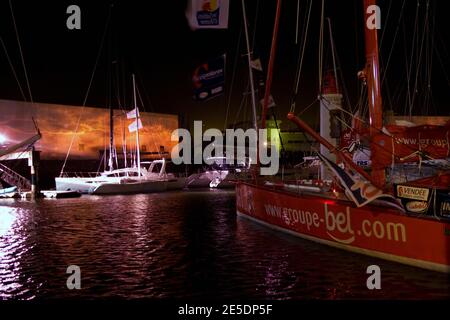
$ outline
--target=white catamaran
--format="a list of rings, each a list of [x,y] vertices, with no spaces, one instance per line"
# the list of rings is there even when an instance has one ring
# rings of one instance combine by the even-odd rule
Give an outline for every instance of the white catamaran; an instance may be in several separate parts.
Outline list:
[[[60,177],[55,178],[56,190],[61,191],[76,191],[86,194],[127,194],[146,193],[161,192],[171,190],[182,189],[185,184],[185,178],[177,177],[171,173],[166,173],[166,167],[167,161],[164,159],[147,162],[141,162],[140,153],[139,130],[142,126],[136,100],[136,93],[135,78],[133,74],[134,109],[126,115],[130,119],[134,118],[135,120],[128,128],[136,133],[136,165],[133,167],[129,167],[118,169],[113,169],[113,147],[110,143],[109,162],[109,170],[99,173],[69,174],[65,173],[61,173]]]

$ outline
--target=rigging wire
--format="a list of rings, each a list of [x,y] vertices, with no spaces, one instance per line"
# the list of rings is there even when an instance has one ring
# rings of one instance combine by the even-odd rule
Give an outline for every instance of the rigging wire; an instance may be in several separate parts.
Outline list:
[[[225,131],[227,127],[228,120],[230,107],[231,106],[232,96],[235,79],[237,67],[239,59],[241,42],[242,34],[242,30],[243,26],[241,24],[241,28],[239,28],[239,32],[235,54],[233,66],[232,75],[230,85],[230,90],[227,99],[227,105],[225,118],[223,127]]]
[[[33,97],[31,91],[28,75],[25,63],[20,40],[16,23],[11,0],[9,0],[9,5],[13,22],[15,32],[17,41],[18,43],[19,51],[23,68],[27,86],[29,97],[30,95],[30,101],[33,105]]]
[[[27,99],[25,96],[24,92],[19,80],[16,72],[9,55],[6,47],[2,38],[1,36],[0,39],[0,43],[1,43],[4,50],[5,54],[6,57],[13,74],[14,77],[19,87],[20,92],[24,101],[28,100]]]
[[[416,10],[414,26],[414,31],[412,41],[412,46],[411,50],[412,54],[411,58],[409,61],[409,66],[407,70],[407,82],[408,92],[407,99],[408,97],[407,103],[408,103],[407,107],[409,108],[409,114],[411,117],[412,103],[412,95],[415,95],[415,92],[411,92],[411,86],[410,88],[411,80],[413,63],[415,54],[414,53],[416,49],[416,41],[418,47],[418,25],[420,4],[420,0],[417,0],[416,5]],[[406,61],[408,61],[406,51],[405,53],[405,57]],[[404,35],[406,39],[406,31]],[[406,50],[406,45],[405,48]]]
[[[385,20],[384,25],[387,26],[389,21],[391,9],[392,7],[393,0],[391,0],[389,3],[389,5],[386,16],[386,22]],[[383,43],[384,43],[384,38],[386,33],[387,27],[384,27],[383,30],[380,42],[380,48],[379,50],[381,51]]]
[[[112,6],[110,6],[109,12],[100,44],[99,51],[98,51],[93,70],[90,79],[86,94],[85,95],[80,113],[77,122],[76,128],[71,140],[68,151],[65,158],[60,174],[60,178],[63,175],[66,164],[74,142],[76,136],[80,125],[82,116],[85,110],[87,99],[89,95],[93,80],[94,76],[96,72],[100,57],[102,52],[110,20],[111,14]]]
[[[297,0],[296,22],[295,35],[295,42],[296,46],[298,44],[298,40],[299,32],[298,33],[299,25],[300,9],[300,0]]]
[[[392,45],[389,53],[387,62],[384,68],[384,72],[381,83],[381,85],[382,87],[385,80],[387,72],[389,68],[392,55],[395,45],[396,41],[403,17],[403,13],[405,6],[406,0],[403,0],[402,6],[400,12],[400,18],[398,21],[394,35],[393,43]]]
[[[418,89],[418,79],[420,71],[420,68],[422,64],[422,57],[423,53],[424,43],[426,32],[423,32],[420,45],[420,49],[419,54],[417,58],[416,64],[417,68],[415,76],[414,88],[413,92],[412,99],[410,106],[410,110],[409,111],[411,117],[416,98],[416,94]],[[428,26],[429,14],[429,0],[427,2],[426,8],[425,21],[424,23],[426,27],[427,24]]]
[[[252,51],[253,51],[255,47],[256,37],[257,28],[258,18],[259,12],[260,0],[257,0],[256,5],[255,14],[255,18],[253,31],[252,40]]]
[[[301,74],[304,60],[304,56],[305,54],[309,28],[312,5],[312,0],[310,0],[309,5],[309,7],[307,15],[306,25],[304,25],[304,29],[305,29],[304,33],[302,36],[302,43],[301,54],[299,55],[297,68],[296,79],[293,97],[291,99],[291,107],[290,112],[294,113],[295,112],[296,104],[296,100],[298,96],[299,92],[299,87]]]
[[[318,59],[319,71],[319,86],[318,91],[320,92],[322,87],[323,77],[323,49],[324,29],[324,0],[322,0],[321,5],[321,15],[320,26],[319,47]]]

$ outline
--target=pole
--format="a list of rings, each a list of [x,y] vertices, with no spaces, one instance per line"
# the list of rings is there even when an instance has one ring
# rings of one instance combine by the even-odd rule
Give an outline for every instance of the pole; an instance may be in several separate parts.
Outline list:
[[[370,134],[371,139],[382,130],[383,120],[381,89],[379,73],[378,37],[377,28],[369,29],[367,25],[367,22],[371,15],[367,11],[367,7],[376,5],[376,0],[364,0],[364,10],[365,42],[366,64],[366,69],[365,71],[367,79],[368,98],[369,108]],[[385,172],[383,168],[381,169],[372,169],[372,178],[377,186],[384,186],[386,181]],[[376,160],[372,158],[372,167]],[[371,148],[373,151],[373,142]]]
[[[113,109],[110,102],[109,111],[109,122],[110,130],[109,149],[109,162],[108,160],[109,171],[112,171],[113,169],[113,158],[114,138],[114,134]]]
[[[38,198],[40,190],[39,189],[39,179],[38,172],[39,162],[39,158],[35,150],[35,149],[34,145],[31,150],[32,151],[29,151],[30,156],[29,159],[29,163],[31,175],[31,195],[32,199],[34,199]]]
[[[267,76],[265,86],[266,84],[266,88],[263,102],[262,115],[261,124],[261,128],[264,129],[266,125],[266,116],[267,110],[270,94],[271,85],[273,76],[273,68],[275,59],[275,55],[277,46],[277,40],[279,25],[280,16],[281,8],[281,0],[277,0],[276,16],[275,17],[274,27],[272,39],[272,43],[269,62]]]
[[[136,122],[136,144],[137,160],[138,176],[141,177],[141,172],[140,153],[140,149],[139,130],[139,114],[137,106],[136,95],[135,77],[134,73],[132,76],[133,82],[133,87],[134,103]]]
[[[253,72],[251,64],[251,51],[248,32],[247,18],[244,0],[241,0],[243,16],[244,24],[245,38],[246,40],[247,54],[249,73],[250,86],[251,92],[252,105],[253,119],[253,125],[255,130],[258,131],[257,115],[256,106],[256,99],[254,87],[254,83]]]

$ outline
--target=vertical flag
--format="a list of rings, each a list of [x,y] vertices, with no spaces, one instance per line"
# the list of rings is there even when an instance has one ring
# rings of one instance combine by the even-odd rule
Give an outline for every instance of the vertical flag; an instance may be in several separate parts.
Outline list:
[[[127,119],[132,119],[136,118],[136,113],[138,117],[140,116],[139,111],[140,110],[136,110],[136,108],[132,110],[127,113]]]
[[[194,100],[203,101],[214,97],[223,94],[224,90],[225,72],[225,64],[226,56],[225,54],[217,58],[202,64],[195,69],[193,75],[192,79],[194,94]]]
[[[143,127],[142,123],[140,119],[136,119],[138,120],[133,121],[128,127],[130,133],[131,133],[143,128]]]
[[[271,108],[276,107],[276,104],[272,95],[269,95],[268,103],[267,108]],[[261,105],[265,104],[264,103],[264,99],[261,99],[260,102]]]
[[[186,12],[186,16],[189,24],[192,30],[201,29],[227,29],[228,27],[229,4],[229,0],[189,0]]]
[[[395,197],[389,194],[385,194],[382,190],[373,185],[369,181],[361,180],[357,180],[349,171],[342,168],[319,152],[317,152],[320,159],[331,171],[334,175],[341,183],[345,190],[346,195],[355,203],[357,207],[361,207],[377,199],[383,199],[391,205],[403,211],[405,211],[403,207]]]

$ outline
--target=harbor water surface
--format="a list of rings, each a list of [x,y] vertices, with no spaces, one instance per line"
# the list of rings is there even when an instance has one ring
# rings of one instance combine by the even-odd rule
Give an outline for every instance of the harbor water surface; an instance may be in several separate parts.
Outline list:
[[[448,275],[423,270],[331,248],[273,231],[236,215],[234,191],[206,190],[129,196],[85,196],[75,199],[43,199],[36,201],[0,200],[0,299],[46,299],[169,298],[212,300],[220,299],[450,299],[450,279]],[[366,271],[369,265],[378,265],[381,269],[381,290],[368,290],[366,283],[369,276]],[[81,268],[81,290],[68,290],[66,283],[68,278],[67,267],[75,264]]]

